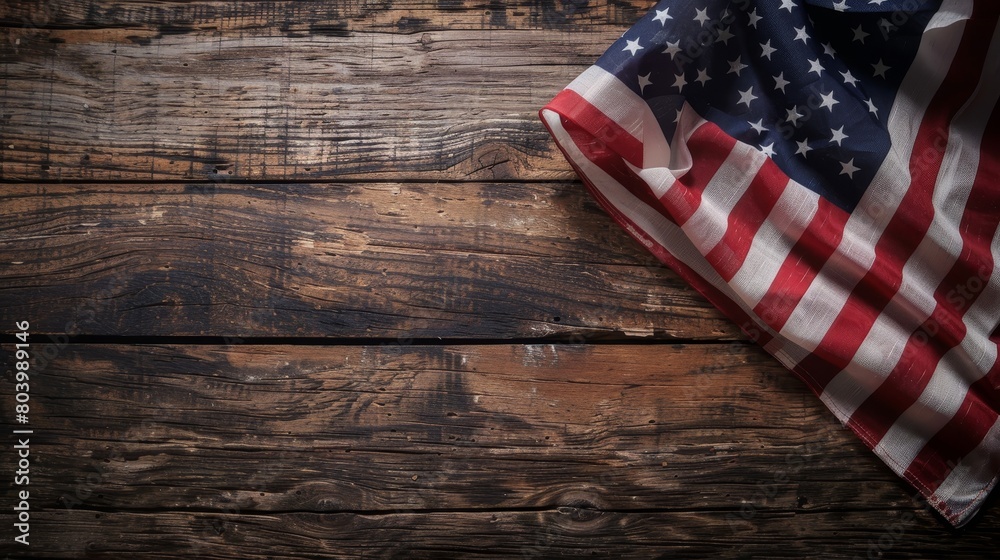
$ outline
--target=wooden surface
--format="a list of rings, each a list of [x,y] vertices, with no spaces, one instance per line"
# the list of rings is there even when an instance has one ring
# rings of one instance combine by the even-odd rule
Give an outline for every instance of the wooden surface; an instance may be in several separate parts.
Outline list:
[[[14,428],[13,337],[17,320],[31,322],[31,546],[14,544],[14,435],[4,439],[0,552],[16,558],[190,557],[195,558],[908,557],[982,558],[996,551],[1000,512],[992,502],[965,530],[952,530],[831,416],[815,396],[613,224],[587,196],[537,120],[537,109],[584,69],[650,5],[640,1],[410,2],[113,2],[37,0],[0,4],[0,330],[5,335],[0,397],[6,434]]]

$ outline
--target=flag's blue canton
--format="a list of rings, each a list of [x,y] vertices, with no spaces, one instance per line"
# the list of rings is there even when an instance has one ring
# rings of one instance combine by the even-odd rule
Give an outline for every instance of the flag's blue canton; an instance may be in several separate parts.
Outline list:
[[[914,58],[922,32],[941,1],[832,0],[664,0],[616,42],[596,64],[615,75],[646,100],[658,118],[668,140],[672,138],[679,107],[685,100],[701,115],[738,140],[754,146],[770,156],[788,176],[849,212],[855,207],[891,148],[886,124],[898,87]]]

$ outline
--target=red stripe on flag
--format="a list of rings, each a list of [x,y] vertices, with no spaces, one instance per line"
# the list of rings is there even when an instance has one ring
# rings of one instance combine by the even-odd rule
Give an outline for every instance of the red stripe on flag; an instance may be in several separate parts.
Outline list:
[[[850,363],[876,320],[900,287],[903,267],[925,236],[934,214],[932,197],[944,154],[938,142],[943,133],[946,139],[950,121],[975,90],[987,52],[982,45],[989,44],[995,21],[986,21],[973,17],[969,22],[946,78],[932,100],[918,131],[910,161],[910,186],[875,246],[875,259],[870,268],[855,286],[840,312],[815,350],[795,368],[806,372],[821,389]]]
[[[615,122],[577,93],[568,89],[564,89],[545,107],[556,112],[593,136],[595,140],[607,145],[614,145],[619,155],[634,166],[641,168],[643,164],[643,143]]]
[[[731,281],[745,261],[754,238],[789,183],[789,177],[768,157],[728,216],[726,232],[723,237],[705,257],[727,282]]]
[[[1000,407],[1000,353],[986,375],[972,384],[958,412],[924,447],[907,470],[907,475],[926,481],[938,481],[930,489],[934,490],[958,461],[978,446],[997,418]],[[985,213],[998,213],[997,202],[1000,197],[996,187],[1000,184],[1000,166],[992,159],[989,166],[981,165],[979,179],[992,190],[992,203],[980,209]],[[994,332],[989,339],[995,345],[1000,345],[1000,337]],[[989,259],[991,270],[995,265],[990,253],[986,253]]]
[[[662,205],[643,179],[637,176],[633,170],[628,166],[622,153],[634,149],[630,145],[635,138],[627,134],[618,134],[617,138],[621,143],[607,143],[594,136],[594,131],[620,128],[613,120],[576,93],[566,89],[570,96],[558,95],[555,100],[540,111],[540,115],[548,109],[560,115],[560,122],[566,132],[572,139],[574,144],[587,159],[599,167],[646,204],[655,209],[669,221],[675,220]],[[566,159],[574,168],[578,176],[583,174],[570,155],[566,152],[565,147],[556,142]],[[573,116],[563,112],[564,109],[578,115],[586,115],[587,120],[583,122],[576,121]],[[542,123],[546,122],[543,116]]]
[[[645,182],[630,169],[614,148],[594,139],[590,133],[565,117],[561,117],[561,124],[582,154],[646,204],[655,209],[668,220],[673,221],[672,217],[662,207],[657,198],[649,189]],[[574,165],[578,175],[582,175],[581,170]],[[573,159],[567,156],[567,160],[572,163]]]
[[[675,256],[621,211],[603,195],[586,174],[581,174],[584,183],[592,195],[611,216],[618,223],[661,261],[673,270],[684,280],[740,327],[752,341],[761,345],[766,345],[774,338],[736,303],[711,282],[705,279],[683,261]]]
[[[866,430],[874,440],[880,440],[900,415],[916,402],[927,385],[944,354],[961,343],[967,331],[963,318],[985,288],[994,267],[990,244],[1000,224],[1000,187],[1000,162],[993,158],[993,154],[1000,154],[1000,135],[996,132],[1000,124],[1000,112],[994,112],[986,127],[980,150],[980,165],[960,225],[963,247],[958,259],[935,292],[936,306],[930,317],[910,336],[900,361],[879,387],[852,415],[850,422]]]
[[[707,122],[697,128],[686,144],[691,154],[692,167],[683,175],[659,198],[678,224],[683,225],[694,213],[700,205],[703,191],[722,166],[738,142],[713,123]]]
[[[815,214],[787,255],[765,295],[755,307],[754,312],[768,325],[777,332],[781,329],[812,283],[819,271],[834,252],[839,244],[849,215],[841,209],[824,198],[819,198]]]
[[[905,478],[919,488],[925,488],[930,492],[934,492],[964,457],[978,446],[997,420],[998,416],[995,399],[996,392],[989,378],[984,377],[971,385],[959,410],[946,426],[930,439],[903,474]],[[996,365],[1000,365],[999,358]]]
[[[707,280],[658,242],[607,199],[588,174],[582,171],[563,146],[557,143],[594,198],[630,235],[641,243],[661,261],[672,269],[709,301],[740,326],[753,342],[763,345],[769,344],[773,337],[736,303],[711,282]],[[593,150],[592,136],[588,132],[577,127],[576,123],[561,114],[560,122],[578,149],[594,164],[669,222],[674,222],[662,206],[652,196],[640,196],[640,193],[651,193],[644,181],[632,173],[621,173],[622,169],[628,169],[614,150]],[[553,110],[558,113],[558,109],[550,105],[541,110]],[[708,137],[719,137],[713,133],[699,139],[703,141]],[[736,144],[734,140],[729,148]]]

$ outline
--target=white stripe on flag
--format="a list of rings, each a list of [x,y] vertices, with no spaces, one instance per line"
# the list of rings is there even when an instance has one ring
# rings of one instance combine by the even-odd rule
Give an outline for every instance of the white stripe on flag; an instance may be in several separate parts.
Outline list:
[[[972,382],[976,381],[991,368],[996,358],[996,347],[989,339],[991,322],[1000,312],[1000,283],[995,280],[1000,270],[1000,263],[995,262],[991,284],[986,285],[987,279],[980,279],[985,288],[963,317],[967,333],[959,346],[949,351],[937,365],[932,377],[915,404],[910,407],[887,432],[876,450],[890,451],[901,463],[908,465],[916,456],[930,437],[945,425],[958,410]],[[953,125],[948,148],[955,144],[961,153],[946,160],[953,174],[970,174],[957,180],[971,184],[975,179],[975,172],[978,167],[979,142],[985,126],[1000,96],[1000,82],[994,79],[1000,72],[1000,26],[995,31],[987,59],[988,65],[983,71],[979,90]],[[1000,230],[993,239],[993,253],[1000,251]],[[962,239],[958,229],[960,224],[954,223],[952,235]]]
[[[683,224],[682,228],[703,255],[708,253],[724,236],[728,227],[728,217],[764,163],[767,156],[752,146],[737,142],[724,163],[703,190],[699,206],[689,219]],[[678,185],[674,188],[684,188]]]
[[[960,111],[950,126],[946,151],[934,190],[935,217],[919,246],[904,267],[902,284],[886,308],[886,312],[879,316],[855,356],[856,364],[872,377],[859,384],[857,376],[843,372],[831,381],[826,390],[830,397],[838,401],[846,415],[851,415],[891,372],[901,357],[909,337],[932,313],[937,304],[934,294],[961,252],[964,243],[959,228],[964,209],[974,182],[979,163],[979,147],[986,125],[1000,95],[1000,81],[993,79],[999,71],[1000,53],[994,40],[987,58],[992,67],[984,69],[979,89]]]
[[[961,29],[952,26],[932,30],[924,35],[916,57],[917,62],[903,80],[900,90],[911,94],[897,96],[887,121],[892,148],[858,206],[847,221],[841,243],[811,284],[799,304],[790,315],[782,330],[782,335],[808,350],[813,351],[826,335],[857,283],[875,261],[875,246],[885,228],[895,213],[909,185],[909,167],[919,122],[948,71],[961,38]],[[824,392],[822,399],[832,408],[839,407],[837,400]],[[906,178],[906,185],[899,184],[902,177]]]
[[[677,179],[687,173],[693,166],[693,159],[688,143],[697,130],[708,122],[704,119],[688,104],[684,103],[679,115],[673,140],[666,149],[665,154],[651,154],[648,146],[644,146],[644,167],[641,169],[625,162],[647,185],[657,198],[661,198],[676,186]],[[650,128],[644,135],[654,140],[656,145],[667,144],[662,128],[650,112],[646,118]],[[627,94],[648,108],[644,101],[634,95],[632,91],[625,88]]]
[[[793,247],[814,217],[818,207],[819,196],[814,192],[791,180],[783,191],[774,207],[755,235],[743,264],[733,277],[730,283],[733,289],[750,308],[756,306],[768,291],[778,272]]]
[[[682,173],[691,167],[690,156],[684,161],[683,154],[673,153],[652,110],[645,102],[635,103],[630,100],[639,97],[614,75],[595,65],[588,68],[565,88],[578,94],[607,117],[642,143],[643,147],[643,167],[671,167]]]
[[[936,15],[927,26],[926,30],[929,30],[948,26],[959,21],[963,21],[969,19],[972,14],[974,4],[974,0],[947,0],[943,2]]]
[[[979,445],[961,460],[934,492],[934,497],[948,504],[955,516],[961,521],[970,506],[975,505],[982,497],[990,492],[997,482],[996,475],[1000,467],[996,450],[1000,447],[1000,418],[998,418]]]
[[[637,198],[623,186],[587,158],[577,147],[573,140],[562,126],[558,114],[551,111],[543,111],[543,117],[555,137],[572,161],[611,204],[631,220],[648,237],[686,265],[703,279],[711,284],[749,316],[756,317],[730,289],[727,284],[692,243],[681,229],[654,209]],[[764,326],[759,325],[773,336],[775,334]]]
[[[892,454],[905,467],[909,465],[931,437],[939,431],[958,411],[967,394],[971,384],[979,380],[996,362],[997,347],[989,338],[991,325],[1000,315],[1000,283],[996,279],[1000,273],[1000,259],[995,258],[995,264],[992,275],[993,280],[979,296],[963,318],[967,332],[960,345],[946,353],[918,400],[904,412],[883,438],[876,450]],[[1000,228],[991,242],[993,255],[1000,255]]]
[[[902,283],[879,316],[857,314],[867,330],[850,363],[824,387],[820,398],[842,422],[865,404],[851,425],[896,473],[908,476],[907,469],[917,455],[940,457],[941,449],[924,449],[931,436],[945,426],[962,431],[954,416],[969,395],[969,387],[996,363],[996,344],[989,338],[1000,314],[1000,231],[993,237],[994,278],[963,317],[968,332],[959,345],[941,358],[918,402],[897,418],[872,415],[866,400],[895,368],[912,333],[936,311],[935,293],[964,248],[960,220],[979,164],[978,141],[1000,94],[999,68],[987,68],[974,96],[949,126],[949,138],[938,175],[918,183],[922,209],[930,197],[936,212],[925,233],[915,232],[905,257],[888,258],[874,249],[897,213],[909,215],[900,208],[911,179],[911,165],[922,155],[914,152],[914,143],[940,115],[927,112],[953,65],[972,7],[972,0],[945,0],[926,28],[915,59],[886,118],[892,148],[846,225],[834,254],[824,263],[777,335],[752,310],[769,294],[783,264],[796,257],[790,252],[822,206],[817,195],[792,181],[785,185],[764,223],[754,232],[742,264],[728,284],[704,257],[725,237],[731,212],[767,160],[756,148],[738,142],[700,194],[700,202],[680,228],[641,200],[581,152],[555,112],[543,109],[542,116],[562,148],[607,204],[628,218],[625,228],[651,248],[658,244],[713,288],[712,299],[726,298],[774,338],[764,347],[789,368],[794,368],[822,343],[826,347],[836,334],[828,331],[855,311],[860,279],[888,264]],[[675,136],[669,144],[647,103],[611,74],[594,65],[568,87],[642,143],[642,169],[625,162],[661,198],[673,188],[689,188],[677,182],[693,165],[687,141],[706,122],[684,103]],[[946,478],[935,493],[952,519],[961,519],[963,507],[974,505],[994,485],[1000,454],[1000,420]],[[996,32],[986,60],[1000,59]],[[870,441],[875,426],[879,433],[889,427],[882,441]],[[987,419],[976,426],[977,437],[990,424]],[[965,437],[965,451],[977,442]],[[917,485],[932,484],[937,481],[918,479]],[[923,478],[945,478],[945,471]]]

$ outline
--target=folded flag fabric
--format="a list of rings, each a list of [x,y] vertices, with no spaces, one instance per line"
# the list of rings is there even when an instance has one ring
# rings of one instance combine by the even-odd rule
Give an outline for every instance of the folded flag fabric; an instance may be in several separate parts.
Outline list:
[[[540,112],[541,118],[592,194],[627,231],[742,327],[748,335],[800,377],[840,419],[952,524],[961,526],[979,509],[1000,475],[1000,161],[1000,116],[995,110],[1000,90],[1000,3],[989,0],[769,0],[677,0],[660,2]]]

